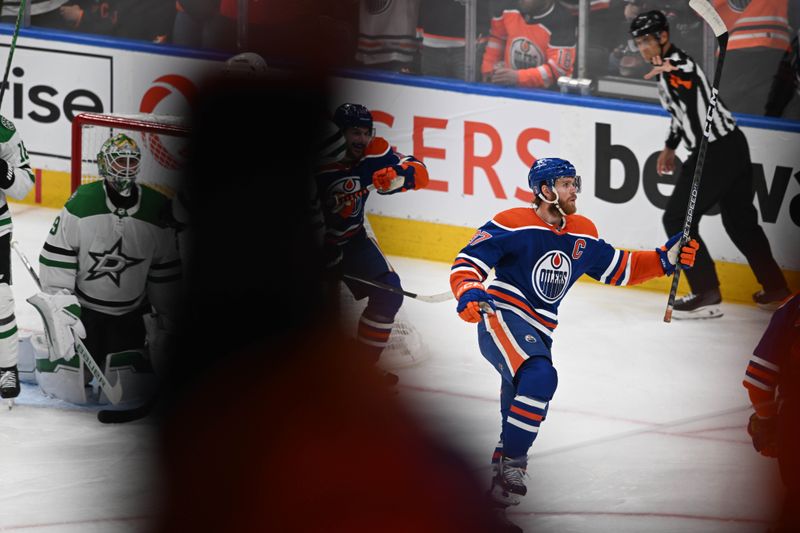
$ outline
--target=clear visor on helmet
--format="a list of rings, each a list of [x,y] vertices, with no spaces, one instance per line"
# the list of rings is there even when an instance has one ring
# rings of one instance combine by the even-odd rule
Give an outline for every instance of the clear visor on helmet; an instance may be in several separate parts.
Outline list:
[[[568,189],[574,187],[577,193],[581,193],[581,187],[582,183],[580,175],[575,176],[570,176],[560,177],[555,179],[554,183],[556,187],[560,187]]]

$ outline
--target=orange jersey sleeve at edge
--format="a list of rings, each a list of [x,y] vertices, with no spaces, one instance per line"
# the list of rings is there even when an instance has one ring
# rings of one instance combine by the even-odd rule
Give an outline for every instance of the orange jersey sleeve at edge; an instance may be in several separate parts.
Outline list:
[[[663,276],[664,272],[662,268],[658,252],[654,250],[652,251],[641,251],[631,252],[631,271],[630,278],[626,284],[630,285],[640,284],[651,279]]]

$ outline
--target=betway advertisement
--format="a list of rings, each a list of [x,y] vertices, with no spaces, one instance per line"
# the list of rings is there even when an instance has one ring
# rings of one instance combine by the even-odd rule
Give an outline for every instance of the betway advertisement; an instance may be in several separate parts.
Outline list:
[[[621,248],[646,249],[660,245],[666,240],[661,217],[677,176],[660,176],[655,172],[656,160],[669,130],[669,117],[656,114],[608,109],[570,105],[519,98],[510,98],[420,86],[341,78],[337,83],[336,100],[362,103],[373,111],[377,132],[403,153],[412,154],[426,163],[432,179],[429,189],[391,197],[369,196],[368,213],[477,228],[501,210],[530,204],[533,196],[527,184],[528,169],[537,157],[561,157],[571,160],[581,176],[584,184],[578,200],[578,211],[594,221],[602,238]],[[743,126],[751,151],[756,188],[754,202],[778,263],[785,269],[800,271],[800,134]],[[718,209],[703,218],[699,228],[714,258],[739,263],[747,262],[724,231]],[[688,153],[678,150],[678,157],[685,159]]]
[[[167,114],[185,114],[199,82],[206,74],[220,68],[217,61],[145,52],[20,36],[14,55],[8,86],[3,98],[0,113],[13,121],[23,137],[35,168],[59,171],[69,171],[72,118],[82,112],[115,113],[132,113],[147,112]],[[0,35],[0,50],[4,59],[8,53],[10,36]]]

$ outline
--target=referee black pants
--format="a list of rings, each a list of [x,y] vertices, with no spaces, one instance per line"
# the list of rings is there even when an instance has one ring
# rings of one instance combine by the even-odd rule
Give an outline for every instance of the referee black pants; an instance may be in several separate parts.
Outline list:
[[[698,228],[701,219],[715,204],[719,203],[723,226],[734,244],[746,258],[759,283],[768,291],[786,287],[786,282],[781,271],[773,257],[769,243],[758,221],[758,213],[753,204],[753,175],[748,144],[742,131],[738,128],[719,140],[708,144],[690,235],[700,242],[694,267],[684,272],[693,293],[698,293],[719,288],[719,281],[710,251],[699,235]],[[682,231],[688,203],[697,155],[694,151],[684,164],[672,195],[667,204],[663,217],[663,223],[668,236]]]

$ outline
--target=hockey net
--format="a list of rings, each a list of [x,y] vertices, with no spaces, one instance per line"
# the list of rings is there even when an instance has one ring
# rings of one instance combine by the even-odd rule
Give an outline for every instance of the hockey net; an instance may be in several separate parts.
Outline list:
[[[80,185],[101,180],[97,166],[97,155],[103,143],[112,136],[121,133],[129,136],[138,144],[142,155],[137,183],[149,186],[171,197],[175,194],[187,155],[189,133],[188,120],[184,117],[165,115],[141,114],[106,114],[84,113],[75,117],[72,126],[71,188],[73,192]]]
[[[378,365],[385,370],[393,370],[417,365],[428,359],[429,354],[422,342],[421,335],[414,326],[405,305],[397,313],[389,343],[382,353]],[[343,287],[341,291],[343,327],[355,334],[359,318],[367,304],[367,298],[356,301],[347,288]],[[366,217],[365,218],[365,228],[369,236],[378,241]]]

